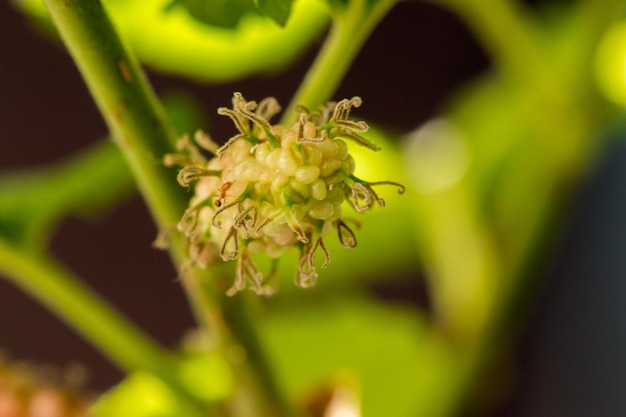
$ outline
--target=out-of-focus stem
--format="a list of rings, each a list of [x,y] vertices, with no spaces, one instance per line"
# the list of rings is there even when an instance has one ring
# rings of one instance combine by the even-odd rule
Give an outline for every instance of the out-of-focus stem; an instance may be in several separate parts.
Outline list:
[[[131,372],[137,370],[145,370],[162,378],[181,394],[189,396],[179,383],[176,374],[174,357],[126,319],[55,261],[40,255],[34,255],[22,248],[17,248],[0,239],[0,272],[13,283],[49,309],[74,328],[124,371]]]
[[[295,110],[297,105],[302,105],[314,111],[330,99],[350,67],[356,56],[375,27],[393,6],[397,0],[382,0],[371,3],[365,0],[349,0],[344,8],[336,10],[331,31],[324,45],[284,114],[283,119],[283,124],[290,124],[296,121],[297,117]]]

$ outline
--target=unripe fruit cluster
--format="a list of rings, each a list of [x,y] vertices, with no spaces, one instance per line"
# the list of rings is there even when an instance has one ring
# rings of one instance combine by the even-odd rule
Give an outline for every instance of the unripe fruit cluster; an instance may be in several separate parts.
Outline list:
[[[239,132],[220,148],[203,133],[196,134],[196,143],[216,156],[208,161],[186,137],[179,144],[182,154],[168,156],[165,163],[185,165],[177,178],[184,187],[195,181],[195,193],[178,228],[186,237],[192,261],[204,268],[219,254],[223,260],[238,259],[236,279],[228,294],[232,295],[249,285],[256,293],[265,294],[273,292],[275,287],[271,273],[267,276],[259,271],[252,260],[251,254],[263,253],[275,260],[291,247],[299,248],[301,255],[295,283],[303,287],[313,286],[317,277],[313,257],[319,248],[325,256],[324,268],[331,259],[322,239],[334,227],[344,247],[356,246],[355,234],[341,218],[343,202],[348,200],[358,212],[366,211],[375,203],[385,205],[370,186],[389,182],[368,183],[354,176],[355,163],[344,140],[351,140],[375,150],[379,149],[358,134],[368,129],[366,123],[349,120],[350,109],[362,104],[359,97],[330,104],[315,113],[299,107],[299,121],[292,126],[270,125],[269,120],[281,109],[273,97],[260,102],[246,101],[240,93],[234,93],[232,109],[220,108],[217,113],[231,117]]]

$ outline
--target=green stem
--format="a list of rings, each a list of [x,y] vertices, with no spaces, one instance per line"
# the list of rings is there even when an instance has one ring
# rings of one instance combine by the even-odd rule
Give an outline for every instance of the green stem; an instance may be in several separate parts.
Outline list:
[[[185,210],[185,192],[176,182],[174,172],[165,168],[162,161],[164,154],[172,151],[177,136],[169,123],[159,102],[134,58],[125,48],[98,0],[46,0],[45,4],[69,51],[74,59],[111,131],[113,140],[117,143],[157,224],[162,230],[176,224]],[[194,312],[199,322],[203,324],[220,322],[212,316],[216,313],[202,292],[197,290],[197,277],[187,273],[182,281]],[[170,253],[178,267],[185,262],[186,256],[182,240],[172,239]]]
[[[570,67],[565,70],[582,72],[588,77],[591,74],[590,67],[594,61],[593,57],[598,43],[612,22],[620,18],[626,6],[624,0],[579,0],[573,7],[569,24],[568,39],[570,49],[568,55]],[[588,81],[587,77],[583,81]]]
[[[58,30],[81,72],[111,131],[114,140],[119,146],[158,224],[171,225],[176,223],[184,209],[181,190],[172,179],[172,172],[163,167],[162,156],[173,149],[176,134],[166,119],[164,112],[134,59],[126,50],[116,34],[99,1],[95,0],[44,0]]]
[[[282,124],[290,124],[297,121],[296,106],[302,105],[310,109],[316,109],[330,99],[350,67],[357,54],[375,27],[391,8],[397,0],[378,0],[372,5],[366,0],[350,0],[347,4],[345,9],[336,11],[334,24],[328,37],[314,64],[310,69],[283,116]]]
[[[179,221],[188,200],[182,188],[176,182],[174,173],[163,166],[162,160],[165,153],[172,151],[177,135],[168,122],[160,105],[133,56],[127,51],[119,38],[99,0],[44,0],[54,22],[85,80],[116,141],[120,148],[157,223],[161,229],[171,227]],[[248,334],[240,335],[235,331],[243,326],[231,326],[221,313],[222,296],[216,294],[211,284],[218,272],[192,269],[183,274],[182,282],[198,320],[212,336],[219,348],[226,350],[233,339],[239,340],[256,339],[253,325],[243,327]],[[276,386],[271,374],[256,372],[261,380],[255,388],[271,401],[281,404],[287,403],[277,398],[277,393],[266,388]],[[171,243],[170,253],[180,269],[188,259],[182,238],[174,238]],[[261,351],[248,355],[256,360],[248,362],[252,368],[266,369],[267,365]],[[245,347],[248,351],[255,349],[254,345]],[[248,316],[241,316],[237,320],[244,320]],[[288,415],[286,411],[275,415]],[[102,339],[93,339],[99,343]]]
[[[129,372],[137,370],[146,370],[177,386],[174,357],[156,343],[75,278],[54,260],[15,248],[0,239],[0,271],[17,286],[54,312],[67,323],[76,329],[102,352],[121,368]]]
[[[527,215],[513,234],[515,238],[511,246],[504,248],[501,274],[504,279],[484,331],[475,344],[465,348],[464,365],[460,373],[452,415],[461,414],[468,411],[468,405],[476,405],[477,390],[485,387],[477,382],[493,375],[495,368],[507,360],[505,356],[513,345],[528,308],[531,297],[539,285],[543,274],[541,268],[558,229],[562,226],[565,204],[571,196],[573,185],[579,183],[601,143],[595,136],[599,122],[594,117],[593,101],[587,93],[592,91],[590,57],[609,22],[614,19],[623,0],[579,1],[573,9],[568,32],[558,44],[549,45],[553,50],[546,49],[527,15],[514,1],[444,0],[459,12],[474,30],[494,59],[500,71],[519,85],[524,85],[533,113],[539,115],[529,125],[535,133],[537,154],[545,156],[546,143],[560,158],[545,157],[543,164],[547,175],[540,179],[543,183],[537,188],[537,177],[530,180],[536,184],[532,202],[524,209]],[[563,131],[563,121],[576,121],[576,127]],[[531,173],[527,170],[523,175],[530,177]]]

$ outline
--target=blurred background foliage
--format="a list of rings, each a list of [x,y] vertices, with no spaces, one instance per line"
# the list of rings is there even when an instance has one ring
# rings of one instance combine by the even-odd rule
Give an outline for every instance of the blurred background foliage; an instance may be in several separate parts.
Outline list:
[[[471,80],[459,80],[427,115],[417,113],[420,99],[414,85],[437,83],[437,72],[424,81],[403,76],[402,55],[415,53],[410,48],[395,56],[373,57],[368,66],[357,65],[370,44],[365,45],[338,92],[348,95],[359,94],[359,88],[379,88],[378,101],[365,95],[362,112],[375,126],[367,137],[384,149],[376,154],[354,147],[359,177],[390,179],[407,185],[407,194],[398,197],[393,189],[380,192],[388,205],[367,215],[357,235],[359,246],[350,252],[329,241],[332,260],[314,289],[305,291],[292,286],[296,253],[281,261],[279,294],[264,300],[248,294],[236,295],[247,310],[279,392],[301,416],[417,416],[490,415],[511,390],[509,363],[513,346],[543,279],[573,210],[572,202],[596,165],[623,135],[623,107],[626,102],[626,27],[622,0],[545,1],[534,4],[502,0],[439,0],[424,6],[445,14],[473,34],[485,54]],[[126,44],[148,70],[192,80],[183,92],[162,95],[166,111],[179,133],[205,128],[221,143],[232,133],[210,113],[228,101],[198,99],[195,88],[209,95],[220,88],[242,90],[250,100],[273,94],[269,87],[282,86],[277,94],[285,106],[331,25],[343,25],[357,0],[337,1],[302,0],[290,1],[107,0],[103,2]],[[114,144],[103,139],[74,157],[39,168],[4,169],[0,178],[0,272],[25,289],[30,286],[14,276],[24,274],[47,252],[47,243],[60,222],[69,215],[108,211],[130,199],[134,182]],[[245,362],[246,345],[214,353],[201,335],[191,332],[176,346],[175,383],[138,368],[96,400],[93,411],[96,416],[203,416],[182,392],[206,405],[208,415],[263,415],[249,391],[237,364]],[[38,0],[14,0],[14,6],[30,19],[33,28],[56,40],[48,13]],[[417,43],[429,34],[407,24],[395,28],[401,38]],[[392,68],[406,88],[376,74],[380,67]],[[372,13],[382,1],[364,1],[362,14]],[[423,50],[419,60],[433,60],[442,50]],[[150,286],[151,276],[130,274],[143,287]],[[71,126],[60,126],[61,137],[75,134]],[[252,98],[243,86],[261,95]],[[87,238],[79,233],[74,245]],[[165,272],[174,280],[174,269]],[[394,7],[413,7],[402,2]]]

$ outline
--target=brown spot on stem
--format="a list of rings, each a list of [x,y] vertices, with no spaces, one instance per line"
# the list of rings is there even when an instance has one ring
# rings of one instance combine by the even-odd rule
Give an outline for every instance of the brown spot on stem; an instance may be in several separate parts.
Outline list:
[[[131,72],[128,65],[125,61],[121,60],[119,61],[118,62],[118,68],[122,77],[123,78],[125,82],[129,83],[132,81],[132,77]]]

